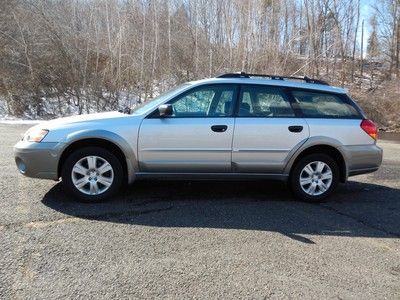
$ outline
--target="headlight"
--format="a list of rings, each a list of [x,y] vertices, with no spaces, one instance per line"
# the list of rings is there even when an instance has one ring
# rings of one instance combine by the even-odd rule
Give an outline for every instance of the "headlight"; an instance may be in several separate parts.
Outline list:
[[[23,140],[30,142],[41,142],[47,134],[48,134],[49,130],[43,129],[35,129],[31,131],[29,131],[27,132],[24,137]]]

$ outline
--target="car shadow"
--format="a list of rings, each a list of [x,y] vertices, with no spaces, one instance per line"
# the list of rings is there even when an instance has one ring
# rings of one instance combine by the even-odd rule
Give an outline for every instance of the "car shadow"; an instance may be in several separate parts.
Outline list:
[[[326,203],[312,204],[294,201],[282,182],[255,182],[243,181],[239,182],[175,181],[138,181],[124,190],[114,199],[105,203],[83,203],[75,202],[63,193],[61,184],[55,185],[43,198],[42,203],[50,208],[70,216],[94,220],[147,226],[168,227],[212,228],[268,231],[277,232],[297,241],[310,244],[314,243],[312,236],[321,235],[360,237],[400,238],[400,211],[399,190],[385,186],[352,181],[340,186],[337,192]]]

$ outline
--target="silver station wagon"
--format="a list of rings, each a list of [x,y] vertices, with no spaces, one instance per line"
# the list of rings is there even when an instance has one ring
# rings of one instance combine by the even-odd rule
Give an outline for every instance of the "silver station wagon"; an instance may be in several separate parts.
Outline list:
[[[377,128],[350,98],[344,89],[330,86],[324,82],[304,77],[300,78],[242,73],[231,73],[208,79],[185,83],[129,111],[93,114],[62,118],[42,123],[28,130],[22,140],[15,145],[15,161],[20,172],[26,176],[56,180],[62,179],[65,190],[76,199],[83,201],[103,201],[119,191],[122,185],[145,178],[164,179],[225,179],[272,179],[285,181],[296,198],[307,201],[319,201],[332,194],[339,182],[345,182],[349,176],[376,171],[382,162],[382,149],[376,145]]]

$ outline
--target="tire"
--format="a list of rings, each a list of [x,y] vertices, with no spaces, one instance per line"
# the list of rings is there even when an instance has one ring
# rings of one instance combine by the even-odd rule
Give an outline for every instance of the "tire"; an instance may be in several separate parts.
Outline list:
[[[339,180],[339,169],[338,165],[334,159],[328,155],[322,154],[310,154],[300,159],[293,167],[289,180],[289,186],[295,197],[300,200],[308,202],[319,202],[325,199],[331,195],[337,187]]]
[[[100,202],[108,199],[119,191],[123,183],[124,174],[121,163],[117,157],[109,151],[100,147],[86,147],[77,150],[69,155],[63,164],[61,174],[63,185],[66,192],[76,200],[83,202]]]

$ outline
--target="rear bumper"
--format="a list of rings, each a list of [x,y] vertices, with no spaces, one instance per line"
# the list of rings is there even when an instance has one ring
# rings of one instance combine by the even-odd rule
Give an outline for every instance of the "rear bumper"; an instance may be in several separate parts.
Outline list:
[[[382,162],[383,154],[383,150],[375,144],[370,145],[343,146],[342,151],[346,157],[347,170],[348,176],[352,176],[374,172],[374,171],[378,170]]]
[[[15,162],[20,173],[26,176],[37,178],[58,180],[58,173],[59,149],[62,148],[60,143],[49,143],[43,142],[39,143],[20,141],[14,147]]]

